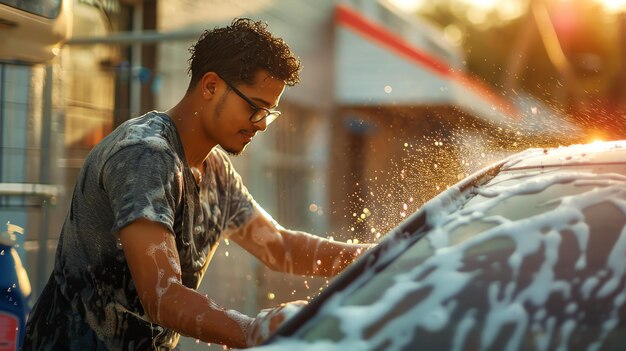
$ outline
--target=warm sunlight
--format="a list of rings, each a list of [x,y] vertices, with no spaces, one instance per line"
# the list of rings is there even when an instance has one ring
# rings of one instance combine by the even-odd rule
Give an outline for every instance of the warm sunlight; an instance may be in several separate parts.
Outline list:
[[[424,0],[389,0],[390,4],[391,3],[401,10],[405,12],[410,13],[414,12],[422,6],[424,2]]]
[[[388,0],[393,4],[400,9],[406,12],[414,12],[422,6],[423,6],[426,0]],[[490,10],[501,4],[501,2],[497,0],[459,0],[458,1],[470,4],[475,6],[476,8],[484,10]]]
[[[477,8],[485,10],[492,10],[499,6],[506,6],[506,2],[495,0],[456,0],[459,2],[470,4]],[[427,0],[388,0],[402,10],[406,12],[414,12],[426,3]],[[608,10],[614,12],[626,10],[626,0],[592,0],[604,5]]]
[[[622,11],[626,11],[626,0],[594,0],[604,5],[609,11],[614,12]]]
[[[501,2],[497,0],[464,0],[464,2],[474,5],[476,7],[487,10],[491,10],[492,9],[498,5],[502,3]]]
[[[477,24],[484,23],[493,20],[493,16],[494,12],[499,20],[510,20],[518,17],[523,13],[527,6],[527,0],[510,0],[506,1],[492,0],[453,0],[452,3],[461,4],[467,9],[466,15],[470,21]],[[433,4],[428,0],[387,0],[392,4],[401,10],[407,13],[414,13]]]

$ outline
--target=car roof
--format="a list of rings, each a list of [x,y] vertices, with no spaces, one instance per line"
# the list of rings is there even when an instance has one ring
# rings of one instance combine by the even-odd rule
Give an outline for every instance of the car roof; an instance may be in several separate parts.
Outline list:
[[[594,164],[601,164],[622,163],[626,162],[626,140],[617,141],[595,142],[588,144],[583,144],[554,148],[538,148],[530,149],[515,155],[509,158],[502,168],[506,170],[543,167],[568,166]]]

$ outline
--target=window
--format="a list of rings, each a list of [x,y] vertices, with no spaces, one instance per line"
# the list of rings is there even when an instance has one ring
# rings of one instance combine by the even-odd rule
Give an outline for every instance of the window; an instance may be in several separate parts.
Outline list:
[[[59,15],[61,7],[61,0],[0,0],[0,4],[4,4],[33,14],[51,19],[55,18]]]

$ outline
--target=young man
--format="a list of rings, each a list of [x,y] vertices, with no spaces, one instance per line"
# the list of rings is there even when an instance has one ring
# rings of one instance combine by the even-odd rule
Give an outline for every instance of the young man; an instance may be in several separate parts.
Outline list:
[[[265,128],[281,114],[276,109],[285,86],[297,84],[300,64],[285,43],[268,32],[264,24],[237,18],[229,26],[205,32],[191,49],[189,89],[180,102],[165,113],[153,111],[124,123],[95,147],[85,161],[74,191],[71,206],[60,236],[53,273],[30,315],[24,350],[169,350],[175,347],[181,333],[207,342],[242,348],[262,342],[264,336],[259,333],[265,322],[273,331],[284,318],[282,307],[254,318],[221,307],[196,290],[220,239],[226,237],[240,245],[272,269],[295,274],[333,276],[349,264],[368,246],[333,242],[308,234],[282,228],[261,209],[248,192],[223,151],[235,155],[240,154],[257,133]]]

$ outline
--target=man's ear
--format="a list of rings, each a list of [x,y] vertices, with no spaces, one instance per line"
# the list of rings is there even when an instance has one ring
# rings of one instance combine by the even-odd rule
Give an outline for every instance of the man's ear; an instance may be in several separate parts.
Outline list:
[[[203,98],[211,98],[215,94],[217,85],[220,79],[218,75],[214,72],[206,72],[203,76],[200,82],[200,86]]]

